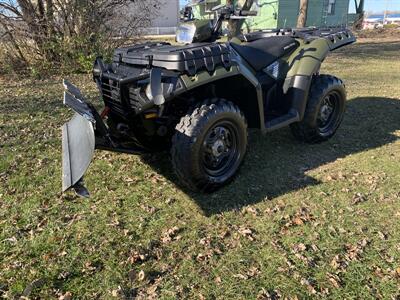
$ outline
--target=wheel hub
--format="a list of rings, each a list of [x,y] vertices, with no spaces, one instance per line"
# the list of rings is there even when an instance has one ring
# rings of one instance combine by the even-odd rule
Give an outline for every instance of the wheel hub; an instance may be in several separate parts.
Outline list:
[[[227,148],[224,141],[221,139],[217,139],[211,147],[212,153],[215,157],[220,157],[227,149]]]
[[[323,99],[319,111],[317,118],[318,125],[318,129],[321,134],[327,134],[327,135],[331,134],[333,128],[337,129],[337,127],[340,122],[340,95],[335,91],[330,91]]]
[[[330,118],[334,110],[334,106],[328,96],[324,101],[322,106],[321,107],[320,112],[320,116],[319,118],[324,125]]]
[[[327,121],[332,113],[333,109],[328,105],[324,105],[321,110],[321,120],[325,122]]]
[[[235,136],[233,126],[228,123],[226,124],[220,124],[210,130],[205,139],[203,144],[204,154],[204,165],[208,173],[213,176],[219,176],[229,169],[231,164],[235,161],[237,150],[236,134]]]

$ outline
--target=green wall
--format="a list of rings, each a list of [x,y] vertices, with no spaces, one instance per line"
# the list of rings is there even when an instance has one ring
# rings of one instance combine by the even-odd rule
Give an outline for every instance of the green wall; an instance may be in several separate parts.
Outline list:
[[[326,25],[330,26],[335,25],[347,25],[348,23],[349,2],[349,0],[336,0],[335,14],[333,15],[328,15],[326,21]]]
[[[327,8],[328,0],[309,0],[309,5],[307,17],[307,26],[331,26],[347,24],[347,18],[349,6],[349,0],[336,0],[335,5],[335,9],[334,14],[330,15],[327,14]],[[298,14],[299,10],[299,0],[279,0],[279,8],[278,27],[296,27]]]

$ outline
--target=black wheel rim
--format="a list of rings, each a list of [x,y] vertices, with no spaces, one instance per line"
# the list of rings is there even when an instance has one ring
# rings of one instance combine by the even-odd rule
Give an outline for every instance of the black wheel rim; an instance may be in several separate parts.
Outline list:
[[[202,149],[203,166],[206,173],[211,177],[223,181],[225,177],[229,177],[231,173],[235,170],[240,157],[238,131],[235,125],[229,121],[220,121],[211,127],[206,134],[203,142]]]
[[[321,105],[318,117],[318,127],[321,134],[329,134],[333,130],[334,130],[338,123],[340,114],[340,96],[337,91],[332,91],[326,95]]]

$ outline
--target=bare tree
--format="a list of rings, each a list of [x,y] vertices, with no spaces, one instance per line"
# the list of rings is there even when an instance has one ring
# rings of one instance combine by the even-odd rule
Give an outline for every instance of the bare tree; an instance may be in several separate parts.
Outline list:
[[[298,15],[297,27],[300,28],[301,28],[306,26],[307,19],[308,1],[309,0],[300,0],[299,17]]]
[[[1,42],[6,42],[6,49],[14,50],[9,53],[28,63],[32,61],[42,60],[50,61],[53,65],[68,60],[73,61],[84,56],[89,56],[96,52],[107,51],[123,43],[128,39],[140,35],[140,29],[150,24],[151,20],[159,11],[161,0],[0,0],[0,30],[4,32]]]

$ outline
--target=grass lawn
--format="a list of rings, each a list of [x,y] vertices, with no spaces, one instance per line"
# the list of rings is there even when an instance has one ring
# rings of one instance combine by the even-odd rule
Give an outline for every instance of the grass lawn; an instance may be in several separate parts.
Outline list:
[[[86,183],[93,196],[89,199],[78,198],[73,193],[61,194],[61,127],[73,113],[62,105],[62,87],[60,77],[44,80],[0,80],[0,297],[13,298],[21,296],[33,299],[107,298],[172,299],[293,299],[314,298],[400,299],[400,41],[382,40],[363,40],[357,44],[333,53],[323,66],[322,73],[332,73],[344,79],[348,89],[348,104],[345,120],[336,136],[328,142],[317,145],[300,144],[293,139],[289,130],[284,129],[262,137],[257,131],[251,132],[247,158],[236,180],[214,194],[204,195],[184,192],[175,182],[167,153],[143,157],[97,151],[86,177]],[[71,76],[71,81],[80,86],[93,101],[98,101],[96,88],[89,75]]]

